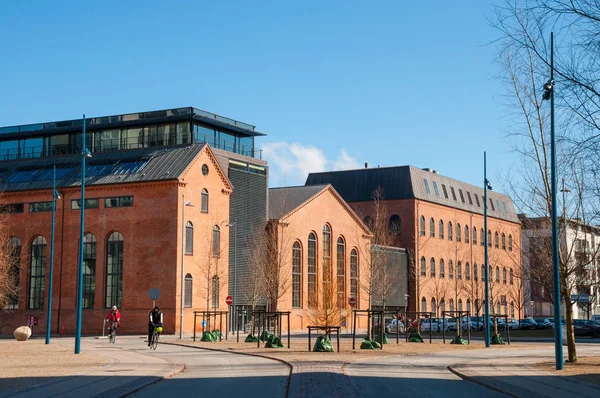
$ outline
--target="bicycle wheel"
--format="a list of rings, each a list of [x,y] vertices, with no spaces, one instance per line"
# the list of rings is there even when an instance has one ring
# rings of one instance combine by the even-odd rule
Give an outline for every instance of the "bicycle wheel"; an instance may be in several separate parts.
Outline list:
[[[158,338],[158,332],[154,331],[153,334],[153,336],[151,348],[154,350],[156,350],[158,343],[159,336]]]
[[[110,343],[114,343],[115,338],[114,331],[110,330],[112,331],[110,331],[108,336],[109,340]]]

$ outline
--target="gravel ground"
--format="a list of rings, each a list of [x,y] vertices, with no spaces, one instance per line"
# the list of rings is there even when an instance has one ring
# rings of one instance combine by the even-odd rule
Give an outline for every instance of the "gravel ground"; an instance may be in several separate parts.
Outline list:
[[[66,347],[56,342],[46,345],[44,339],[33,339],[23,342],[19,342],[15,340],[0,340],[0,393],[50,381],[58,377],[75,375],[87,372],[105,364],[106,360],[83,352],[77,355],[73,354],[73,348]]]
[[[564,370],[560,371],[555,370],[555,362],[546,362],[530,365],[532,368],[549,372],[557,376],[568,376],[584,382],[600,385],[600,357],[594,356],[585,357],[579,356],[577,362],[572,364],[567,362],[564,367]]]

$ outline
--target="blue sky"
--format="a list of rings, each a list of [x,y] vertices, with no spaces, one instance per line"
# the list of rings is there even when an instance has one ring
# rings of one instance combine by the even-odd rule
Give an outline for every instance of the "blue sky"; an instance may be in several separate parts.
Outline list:
[[[410,165],[435,168],[442,174],[474,184],[481,185],[483,151],[488,150],[488,176],[495,179],[518,160],[505,139],[507,124],[501,99],[506,90],[495,78],[501,69],[495,62],[495,46],[487,44],[498,35],[486,20],[492,14],[492,3],[482,0],[410,2],[396,1],[223,1],[219,2],[179,1],[84,2],[63,0],[58,2],[1,2],[0,12],[0,126],[77,118],[86,113],[89,117],[191,105],[256,125],[269,136],[257,140],[272,168],[272,186],[303,184],[307,172],[361,166],[366,162],[371,166]]]

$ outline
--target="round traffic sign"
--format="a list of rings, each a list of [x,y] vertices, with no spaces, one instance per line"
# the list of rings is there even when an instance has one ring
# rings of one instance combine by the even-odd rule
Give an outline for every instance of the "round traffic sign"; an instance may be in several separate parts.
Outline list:
[[[156,300],[160,297],[160,293],[158,288],[153,288],[148,291],[148,295],[151,300]]]
[[[227,295],[226,300],[227,305],[232,305],[233,303],[233,298],[232,296],[228,296]]]
[[[352,307],[354,307],[356,304],[356,298],[352,297],[350,297],[348,301],[349,305]]]

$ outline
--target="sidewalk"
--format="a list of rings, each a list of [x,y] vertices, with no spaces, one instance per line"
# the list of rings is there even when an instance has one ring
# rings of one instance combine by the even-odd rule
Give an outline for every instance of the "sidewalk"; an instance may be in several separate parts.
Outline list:
[[[159,358],[144,354],[144,346],[140,344],[140,350],[123,349],[117,344],[109,344],[106,339],[82,339],[81,351],[106,360],[106,364],[95,369],[76,375],[55,378],[47,382],[14,392],[9,392],[2,397],[25,397],[32,398],[53,396],[54,397],[117,397],[132,393],[148,385],[177,374],[185,369],[185,364],[173,364]],[[58,344],[72,348],[74,343],[74,339],[55,339],[52,344]],[[121,337],[121,340],[128,339],[134,339],[134,337]]]
[[[586,383],[568,376],[560,376],[547,372],[535,369],[529,366],[535,362],[539,362],[539,358],[528,361],[520,357],[518,361],[498,360],[495,365],[478,361],[463,365],[449,366],[449,370],[460,377],[513,397],[526,398],[551,397],[564,397],[595,398],[600,397],[600,386]]]

